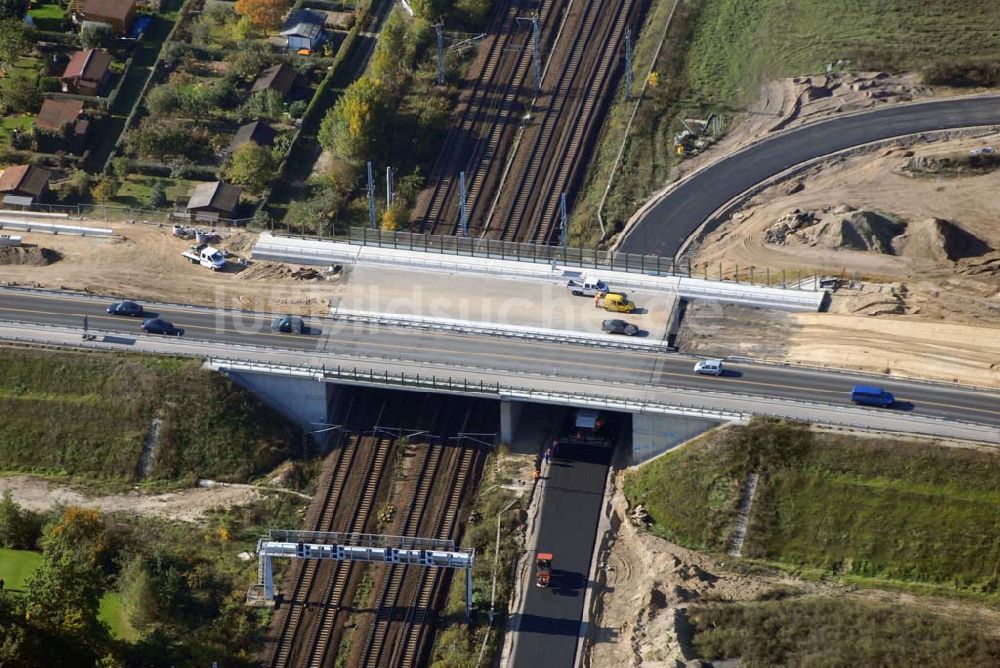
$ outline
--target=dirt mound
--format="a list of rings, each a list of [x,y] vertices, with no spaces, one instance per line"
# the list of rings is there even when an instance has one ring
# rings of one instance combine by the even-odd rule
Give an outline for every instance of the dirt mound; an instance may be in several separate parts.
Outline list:
[[[944,260],[954,261],[970,257],[978,257],[993,250],[985,242],[950,221],[937,218],[929,218],[906,226],[906,233],[893,240],[893,247],[897,254],[915,259]]]
[[[15,265],[44,266],[49,265],[62,259],[62,255],[58,252],[51,249],[34,246],[19,246],[9,247],[5,246],[0,248],[0,264],[5,265]]]
[[[811,246],[835,250],[839,249],[865,251],[887,254],[893,254],[892,240],[904,231],[904,226],[877,212],[868,210],[858,210],[826,218],[818,223],[803,230],[801,234],[805,243]]]

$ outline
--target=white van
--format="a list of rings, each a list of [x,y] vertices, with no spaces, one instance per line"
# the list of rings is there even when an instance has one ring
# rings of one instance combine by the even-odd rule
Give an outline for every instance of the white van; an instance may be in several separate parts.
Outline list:
[[[709,375],[721,376],[724,372],[722,360],[702,360],[697,362],[694,368],[695,373]]]

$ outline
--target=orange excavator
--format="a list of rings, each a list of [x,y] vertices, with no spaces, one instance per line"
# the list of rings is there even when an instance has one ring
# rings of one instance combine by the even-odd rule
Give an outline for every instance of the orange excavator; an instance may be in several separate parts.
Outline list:
[[[551,580],[551,569],[553,557],[552,553],[539,553],[536,558],[536,587],[549,587]]]

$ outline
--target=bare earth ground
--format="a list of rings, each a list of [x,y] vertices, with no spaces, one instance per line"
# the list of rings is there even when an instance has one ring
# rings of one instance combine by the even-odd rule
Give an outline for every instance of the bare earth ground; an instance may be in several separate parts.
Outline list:
[[[754,266],[758,280],[768,268],[772,276],[781,271],[844,276],[850,284],[834,293],[828,313],[783,315],[717,307],[690,310],[685,349],[720,354],[745,354],[809,364],[838,366],[1000,387],[1000,213],[1000,172],[956,177],[913,177],[903,171],[913,158],[968,154],[971,149],[1000,144],[1000,133],[886,149],[878,153],[832,161],[789,183],[779,184],[762,193],[702,242],[693,261],[698,265],[740,267],[743,277]],[[850,238],[841,228],[843,218],[871,212],[900,221],[906,230],[882,250],[846,250],[834,243]],[[776,243],[772,232],[796,212],[815,216],[822,224],[809,226]],[[950,239],[935,235],[940,226],[952,238],[974,239],[973,247],[949,250]],[[781,326],[783,333],[750,326],[754,321]]]
[[[44,511],[60,504],[97,508],[106,513],[125,513],[159,517],[188,522],[198,521],[205,513],[214,510],[223,510],[251,503],[261,496],[262,490],[250,485],[220,484],[158,494],[148,494],[134,493],[98,496],[89,494],[65,485],[58,484],[30,476],[19,475],[8,477],[0,477],[0,495],[9,490],[15,502],[28,509],[36,511]]]
[[[964,616],[1000,635],[1000,610],[949,600],[871,589],[860,589],[835,583],[806,581],[782,574],[743,574],[734,569],[734,560],[727,557],[720,558],[692,551],[652,535],[636,526],[630,519],[624,519],[613,542],[606,566],[607,586],[600,595],[599,612],[593,621],[597,635],[584,666],[619,666],[672,667],[682,665],[695,658],[690,646],[690,632],[685,618],[688,605],[708,600],[723,601],[751,600],[777,587],[805,594],[861,597],[886,603],[904,603],[953,617]],[[612,500],[614,511],[621,518],[628,518],[627,503],[618,484]]]
[[[341,291],[336,277],[304,280],[295,276],[299,267],[258,261],[244,268],[232,262],[228,271],[217,273],[190,263],[180,255],[192,242],[173,237],[169,228],[150,225],[101,222],[102,226],[111,226],[121,238],[111,239],[30,233],[22,234],[25,244],[33,244],[59,252],[63,259],[44,267],[24,265],[0,264],[0,284],[4,283],[57,289],[62,288],[123,297],[267,311],[306,314],[328,313],[332,297]],[[229,250],[236,257],[247,257],[257,235],[240,231],[221,230],[222,242],[213,245]]]

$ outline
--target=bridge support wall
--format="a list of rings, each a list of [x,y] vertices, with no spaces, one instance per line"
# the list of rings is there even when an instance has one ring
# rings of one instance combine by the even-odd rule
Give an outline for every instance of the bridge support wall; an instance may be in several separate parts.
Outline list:
[[[252,392],[262,401],[306,432],[321,432],[312,436],[320,447],[325,448],[330,436],[331,431],[323,431],[333,419],[330,415],[329,407],[334,404],[338,389],[335,385],[306,378],[286,377],[276,375],[231,371],[227,374],[235,383]]]
[[[500,442],[509,445],[513,444],[516,433],[524,407],[524,403],[519,401],[508,399],[501,399],[500,404]]]
[[[634,413],[632,424],[632,465],[638,465],[670,450],[682,443],[720,425],[722,421],[699,417],[675,415],[659,415]]]

